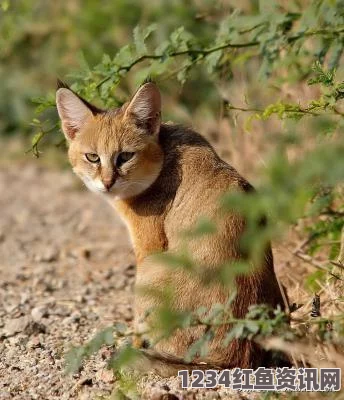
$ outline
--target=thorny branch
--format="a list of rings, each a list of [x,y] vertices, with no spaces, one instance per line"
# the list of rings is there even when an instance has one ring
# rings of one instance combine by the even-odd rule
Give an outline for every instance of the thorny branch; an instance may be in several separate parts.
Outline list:
[[[136,65],[146,60],[162,60],[167,57],[172,58],[185,55],[196,56],[201,56],[204,58],[213,53],[221,50],[230,49],[238,49],[263,45],[262,41],[255,40],[250,42],[236,43],[229,42],[206,49],[189,49],[181,51],[174,51],[169,53],[155,54],[146,54],[137,58],[128,65],[119,66],[116,72],[118,74],[123,71],[128,72]],[[326,36],[332,36],[339,35],[344,32],[344,27],[343,29],[331,30],[328,29],[312,30],[295,35],[288,38],[286,43],[291,44],[304,37],[309,37],[321,35]],[[97,89],[103,85],[106,82],[111,79],[113,75],[108,75],[99,82],[96,87]],[[304,110],[305,113],[311,113],[310,111]],[[254,29],[258,26],[256,26],[251,29]]]

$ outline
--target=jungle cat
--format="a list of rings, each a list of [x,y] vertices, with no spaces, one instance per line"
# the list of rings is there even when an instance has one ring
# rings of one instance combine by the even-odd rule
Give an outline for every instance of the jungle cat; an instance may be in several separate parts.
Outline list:
[[[56,96],[57,108],[62,124],[62,129],[69,143],[69,159],[74,171],[91,191],[99,193],[113,205],[128,227],[137,262],[135,304],[135,328],[138,335],[148,326],[143,323],[147,311],[159,306],[163,300],[151,292],[164,292],[165,288],[174,288],[171,306],[178,311],[193,311],[203,307],[211,308],[216,303],[225,304],[230,295],[228,288],[216,281],[205,286],[202,277],[214,277],[218,266],[232,260],[239,260],[244,257],[239,241],[245,229],[245,219],[236,213],[224,213],[219,204],[219,198],[227,192],[236,191],[248,193],[254,189],[236,170],[221,159],[203,136],[183,126],[161,123],[161,95],[155,83],[146,81],[127,103],[118,109],[101,110],[89,103],[63,84],[59,84]],[[250,305],[264,303],[273,307],[279,305],[283,308],[281,292],[274,272],[272,252],[269,245],[261,264],[252,266],[252,273],[236,277],[237,293],[231,307],[233,315],[238,318],[244,317]],[[221,326],[216,332],[205,357],[196,357],[192,365],[203,362],[223,368],[254,368],[265,364],[265,353],[251,340],[235,340],[223,349],[223,338],[228,327]],[[153,256],[157,252],[177,252],[184,242],[181,233],[193,227],[202,216],[216,222],[216,233],[188,240],[187,249],[201,272],[196,276],[181,268],[172,268]],[[153,354],[158,359],[171,361],[171,365],[183,364],[183,359],[188,349],[204,332],[204,325],[176,331],[171,337],[157,343],[147,354]],[[147,334],[144,343],[153,343],[155,338]],[[173,372],[167,368],[161,374],[167,375]],[[142,292],[141,287],[150,289]]]

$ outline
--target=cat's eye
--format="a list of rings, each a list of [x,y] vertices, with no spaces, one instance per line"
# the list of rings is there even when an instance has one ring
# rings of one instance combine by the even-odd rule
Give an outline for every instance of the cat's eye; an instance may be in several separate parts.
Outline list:
[[[100,161],[100,157],[97,154],[93,153],[86,153],[85,156],[88,161],[92,163],[98,163]]]
[[[125,162],[129,161],[133,157],[135,153],[133,152],[122,152],[117,156],[116,163],[116,167],[121,167]]]

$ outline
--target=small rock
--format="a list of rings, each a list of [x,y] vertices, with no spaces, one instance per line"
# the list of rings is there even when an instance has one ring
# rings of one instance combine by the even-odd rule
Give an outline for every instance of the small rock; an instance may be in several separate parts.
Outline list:
[[[23,292],[22,294],[21,292],[20,304],[22,305],[28,303],[30,299],[30,293],[28,292]]]
[[[116,280],[113,285],[114,288],[118,290],[122,290],[127,284],[127,280],[125,276],[118,276]]]
[[[72,324],[76,324],[80,322],[81,317],[81,313],[77,311],[75,311],[69,316],[63,319],[63,324],[67,325]]]
[[[162,391],[157,389],[153,389],[149,395],[149,399],[152,400],[179,400],[179,397],[171,393],[162,392]],[[147,398],[148,400],[148,397]]]
[[[179,400],[179,397],[174,394],[170,393],[165,393],[163,394],[161,399],[164,400]]]
[[[82,294],[86,296],[91,294],[92,291],[90,287],[87,286],[82,289]]]
[[[4,304],[4,307],[6,314],[12,314],[16,311],[18,310],[19,306],[18,304]]]
[[[46,331],[46,326],[43,324],[38,322],[32,321],[30,321],[30,322],[25,329],[25,333],[30,336],[31,335],[42,333],[45,333]]]
[[[37,262],[52,262],[57,260],[59,254],[56,248],[51,247],[47,247],[41,254],[37,254],[34,259]]]
[[[130,265],[126,268],[125,273],[128,277],[130,277],[134,276],[136,272],[135,267],[134,265]]]
[[[30,323],[30,321],[29,317],[25,316],[23,317],[17,318],[6,321],[5,326],[3,330],[3,336],[8,337],[14,336],[16,334],[22,332],[27,328]]]
[[[91,251],[89,249],[81,247],[77,247],[79,248],[74,248],[69,252],[70,256],[76,259],[81,260],[86,259],[86,260],[90,259],[91,255]]]
[[[40,336],[34,336],[27,344],[29,348],[37,348],[42,347],[41,341],[39,337]]]
[[[132,310],[130,306],[121,306],[117,309],[117,313],[118,312],[121,314],[125,321],[129,322],[130,321],[133,319],[133,314]]]
[[[86,377],[84,378],[83,378],[77,383],[81,386],[91,386],[93,385],[93,381],[92,378]]]
[[[12,395],[8,392],[6,391],[2,391],[1,389],[0,394],[0,400],[8,400],[12,399]]]
[[[38,322],[40,322],[42,319],[43,318],[48,316],[48,311],[46,307],[42,306],[40,306],[33,308],[31,311],[31,315],[33,319],[33,321]]]
[[[8,338],[8,340],[10,344],[15,346],[20,347],[24,345],[28,342],[28,336],[24,334],[20,333],[16,335]]]
[[[105,347],[101,349],[100,349],[99,353],[100,355],[103,360],[109,360],[113,354],[113,351],[106,347]]]
[[[58,306],[53,308],[55,309],[50,312],[49,311],[49,315],[56,315],[64,317],[70,316],[71,314],[71,309],[69,307],[63,306]]]
[[[112,370],[104,369],[100,369],[96,374],[96,379],[105,383],[113,383],[114,381],[114,375]]]
[[[82,295],[78,295],[75,297],[75,301],[79,303],[86,303],[87,299]]]
[[[79,322],[81,318],[81,313],[79,311],[75,311],[71,314],[70,318],[71,318],[73,322]]]
[[[104,277],[107,280],[113,277],[114,275],[114,270],[111,268],[105,272]]]

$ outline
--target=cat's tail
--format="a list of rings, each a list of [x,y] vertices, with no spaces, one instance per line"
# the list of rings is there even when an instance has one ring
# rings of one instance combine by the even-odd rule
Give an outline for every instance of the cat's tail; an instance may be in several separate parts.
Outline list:
[[[219,370],[223,369],[223,366],[215,365],[210,363],[204,362],[193,362],[189,363],[180,358],[174,356],[169,354],[159,353],[151,349],[141,349],[139,354],[136,358],[133,365],[131,367],[138,372],[142,373],[153,372],[162,377],[176,376],[180,370],[205,370],[210,369],[215,370]]]
[[[153,349],[140,349],[139,353],[132,366],[131,367],[140,373],[144,374],[148,372],[152,372],[163,377],[176,376],[178,371],[185,370],[191,371],[194,370],[222,370],[227,368],[231,369],[239,366],[242,368],[257,368],[261,366],[270,368],[283,367],[291,367],[292,365],[291,361],[287,355],[281,352],[265,351],[261,351],[261,357],[257,357],[252,364],[244,365],[239,365],[240,362],[230,365],[220,365],[210,362],[212,361],[196,362],[191,362],[189,363],[182,359],[167,353],[158,352]]]

